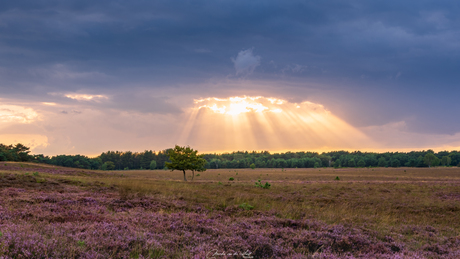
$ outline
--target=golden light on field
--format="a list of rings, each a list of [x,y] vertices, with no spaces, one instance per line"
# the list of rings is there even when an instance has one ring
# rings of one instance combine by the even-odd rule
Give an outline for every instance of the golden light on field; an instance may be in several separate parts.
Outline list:
[[[321,105],[310,102],[292,103],[281,99],[273,98],[242,96],[244,97],[210,98],[195,100],[195,106],[189,110],[189,118],[183,130],[178,144],[193,146],[203,152],[221,152],[239,150],[265,150],[276,151],[315,150],[354,149],[372,146],[372,142],[367,136],[329,112]]]

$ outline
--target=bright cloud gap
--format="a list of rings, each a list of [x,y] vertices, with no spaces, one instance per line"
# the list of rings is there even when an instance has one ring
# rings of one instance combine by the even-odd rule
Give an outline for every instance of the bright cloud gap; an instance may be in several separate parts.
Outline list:
[[[374,144],[370,139],[358,130],[332,114],[322,105],[306,101],[299,103],[290,102],[280,98],[257,96],[237,96],[233,97],[223,98],[212,97],[195,100],[195,106],[189,110],[189,117],[178,140],[179,144],[194,146],[203,152],[227,151],[236,150],[270,150],[274,151],[287,150],[308,150],[355,149],[359,147],[368,148]]]
[[[80,94],[66,94],[65,97],[76,100],[81,101],[88,101],[95,100],[108,99],[108,97],[104,95],[98,95]]]
[[[264,103],[267,101],[273,104],[282,104],[286,101],[280,99],[272,98],[265,98],[261,96],[254,97],[245,96],[241,97],[231,97],[223,99],[221,98],[210,98],[195,100],[195,103],[199,103],[206,102],[211,104],[207,104],[199,106],[198,109],[207,108],[211,110],[216,113],[231,115],[238,115],[242,113],[253,112],[274,112],[278,113],[283,111],[279,108],[266,107],[268,106]]]

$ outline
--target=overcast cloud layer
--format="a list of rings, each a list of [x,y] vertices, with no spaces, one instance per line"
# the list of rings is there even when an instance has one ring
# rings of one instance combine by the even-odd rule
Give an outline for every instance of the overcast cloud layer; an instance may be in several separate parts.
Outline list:
[[[39,135],[47,138],[47,142],[36,150],[51,154],[62,153],[81,153],[94,154],[109,149],[162,149],[176,143],[172,132],[179,131],[195,98],[222,97],[242,95],[274,97],[300,103],[306,101],[322,105],[333,114],[374,139],[383,139],[380,148],[394,149],[435,147],[458,148],[460,129],[457,113],[460,108],[460,4],[455,1],[174,1],[4,1],[0,3],[0,137],[17,138],[15,134]],[[37,112],[34,122],[20,120],[32,116],[23,111]]]

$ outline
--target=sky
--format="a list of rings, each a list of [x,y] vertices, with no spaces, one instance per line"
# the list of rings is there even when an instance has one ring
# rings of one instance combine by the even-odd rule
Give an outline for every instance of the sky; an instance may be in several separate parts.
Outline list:
[[[31,0],[27,1],[4,1],[0,3],[0,143],[10,144],[20,142],[31,147],[32,153],[49,155],[66,154],[80,154],[94,156],[109,150],[127,151],[162,150],[176,145],[188,145],[202,152],[226,152],[239,150],[300,151],[360,150],[365,151],[460,150],[460,121],[457,114],[460,109],[460,3],[456,1],[333,1],[242,1],[236,0],[198,1],[103,1],[49,1]]]

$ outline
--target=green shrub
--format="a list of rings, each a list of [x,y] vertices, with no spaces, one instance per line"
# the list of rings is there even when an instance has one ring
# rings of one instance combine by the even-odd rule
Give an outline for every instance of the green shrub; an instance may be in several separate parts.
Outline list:
[[[269,189],[271,186],[272,185],[267,182],[263,185],[264,184],[262,184],[260,179],[258,179],[258,182],[255,182],[255,186],[261,188],[265,189]]]
[[[239,205],[239,207],[244,209],[245,210],[250,210],[254,209],[254,206],[250,205],[246,203],[243,203]]]
[[[234,179],[235,178],[231,177],[230,176],[229,181],[234,181]]]
[[[341,179],[337,176],[334,180],[339,180]]]

